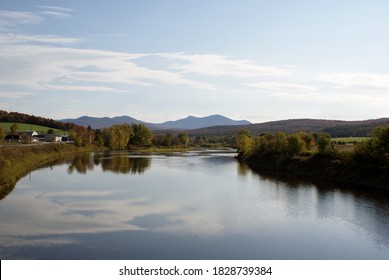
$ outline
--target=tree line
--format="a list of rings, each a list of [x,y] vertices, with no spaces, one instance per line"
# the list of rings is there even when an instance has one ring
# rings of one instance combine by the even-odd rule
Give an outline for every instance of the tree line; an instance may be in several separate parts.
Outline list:
[[[93,145],[100,147],[105,147],[112,150],[118,150],[132,148],[156,146],[156,147],[177,148],[189,148],[190,145],[209,147],[220,146],[232,146],[234,142],[233,137],[219,136],[194,136],[190,137],[187,133],[182,131],[174,133],[170,132],[154,134],[150,129],[143,124],[128,124],[114,125],[107,128],[94,130],[90,126],[86,127],[77,125],[69,124],[62,126],[62,123],[39,117],[32,116],[25,114],[10,112],[0,111],[1,119],[8,122],[14,121],[22,123],[30,123],[31,120],[36,119],[30,124],[35,124],[49,126],[55,123],[54,128],[66,129],[69,135],[69,139],[77,146],[82,147]],[[5,130],[0,127],[0,141],[4,139],[7,134]],[[13,134],[19,130],[18,124],[14,123],[10,129]],[[53,129],[49,129],[47,134],[54,133]]]
[[[256,155],[261,154],[265,155],[274,154],[282,156],[290,157],[302,155],[308,155],[312,153],[315,148],[321,153],[332,151],[334,148],[330,135],[326,133],[308,133],[302,132],[287,134],[283,132],[271,133],[263,133],[256,137],[254,137],[246,130],[241,130],[238,134],[236,140],[236,144],[240,158],[247,158]]]
[[[79,127],[75,128],[69,131],[69,136],[74,142],[76,146],[80,146],[95,145],[101,147],[105,147],[111,150],[121,150],[135,148],[143,148],[152,146],[165,147],[181,147],[188,148],[190,143],[189,135],[185,132],[181,132],[176,135],[169,133],[162,135],[155,136],[149,128],[143,124],[136,124],[134,123],[130,125],[128,124],[114,125],[108,128],[93,130],[91,128]]]
[[[355,148],[351,151],[341,151],[337,149],[329,134],[321,132],[312,134],[301,132],[291,134],[287,134],[280,132],[274,134],[270,133],[264,133],[257,136],[253,136],[246,130],[241,130],[236,137],[236,146],[239,153],[238,158],[242,160],[253,161],[260,159],[272,159],[278,161],[287,161],[294,157],[305,157],[324,156],[340,163],[350,166],[364,166],[370,169],[383,170],[389,171],[389,125],[377,127],[370,132],[370,138],[355,145]]]
[[[72,129],[78,128],[81,127],[77,125],[72,123],[67,123],[56,121],[52,119],[21,113],[17,112],[9,112],[1,110],[0,111],[0,122],[21,123],[26,123],[30,124],[43,126],[50,127],[55,129],[64,130],[68,131]]]

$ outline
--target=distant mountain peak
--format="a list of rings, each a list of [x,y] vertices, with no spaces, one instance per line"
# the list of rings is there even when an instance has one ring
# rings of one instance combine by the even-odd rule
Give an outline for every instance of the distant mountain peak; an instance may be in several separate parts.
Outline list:
[[[216,115],[212,115],[204,117],[197,117],[190,115],[188,117],[174,121],[170,121],[158,124],[157,125],[162,129],[177,129],[186,130],[202,128],[214,126],[227,125],[239,125],[252,124],[247,121],[236,121],[228,118],[224,116],[215,114]]]
[[[173,129],[186,130],[195,129],[214,126],[225,125],[242,125],[251,124],[250,122],[243,120],[237,121],[218,114],[208,116],[204,117],[198,117],[191,115],[185,118],[174,121],[169,121],[161,123],[147,123],[133,118],[128,116],[119,116],[110,118],[108,117],[97,117],[83,116],[76,119],[65,119],[60,121],[66,122],[70,122],[87,127],[90,126],[94,129],[99,129],[113,125],[127,123],[127,124],[136,123],[142,123],[146,125],[150,128],[155,130],[158,129]]]

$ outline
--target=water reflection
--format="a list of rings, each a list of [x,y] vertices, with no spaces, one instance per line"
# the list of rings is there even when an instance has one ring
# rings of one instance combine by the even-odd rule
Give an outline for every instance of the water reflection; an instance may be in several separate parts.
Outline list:
[[[75,171],[81,174],[86,174],[88,170],[89,171],[93,170],[95,165],[93,161],[92,162],[92,157],[90,153],[86,153],[82,154],[79,154],[75,155],[72,161],[69,165],[68,169],[68,173],[71,174]]]
[[[126,174],[128,173],[134,175],[139,174],[143,174],[147,168],[149,168],[151,164],[151,159],[146,157],[133,157],[135,156],[127,153],[121,153],[107,152],[105,153],[98,153],[92,154],[88,153],[76,155],[73,159],[69,165],[68,169],[68,173],[71,174],[75,171],[81,174],[85,174],[89,171],[91,171],[97,166],[101,166],[102,170],[120,174]]]
[[[326,182],[312,183],[299,178],[277,174],[263,174],[235,161],[232,154],[188,153],[173,155],[136,155],[125,152],[111,153],[81,154],[60,164],[34,172],[31,177],[22,179],[11,194],[0,203],[0,257],[4,258],[137,259],[193,259],[328,259],[346,258],[369,259],[389,258],[389,204],[387,193],[341,188]]]
[[[349,234],[358,236],[369,235],[374,237],[375,243],[389,247],[389,192],[384,189],[377,189],[337,183],[332,181],[320,180],[313,178],[309,178],[309,181],[305,178],[283,173],[264,172],[244,164],[239,164],[237,173],[242,177],[254,176],[260,181],[267,182],[262,187],[271,183],[271,190],[267,189],[267,191],[272,192],[276,198],[284,203],[283,208],[288,215],[295,217],[305,217],[314,214],[316,218],[320,220],[341,221],[341,225],[353,230]],[[337,232],[341,232],[338,228]]]
[[[105,171],[110,171],[116,173],[126,174],[129,173],[134,175],[135,174],[142,174],[144,173],[146,169],[150,167],[151,162],[150,158],[145,158],[123,157],[124,156],[119,157],[115,157],[105,158],[101,163],[102,169]]]

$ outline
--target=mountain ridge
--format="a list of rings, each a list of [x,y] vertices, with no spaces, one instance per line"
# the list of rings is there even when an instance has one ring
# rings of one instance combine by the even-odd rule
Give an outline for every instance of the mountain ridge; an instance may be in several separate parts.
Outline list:
[[[328,133],[333,137],[367,136],[373,128],[382,125],[389,125],[389,118],[383,118],[363,120],[353,121],[319,119],[293,119],[273,121],[252,124],[240,126],[224,126],[210,127],[191,130],[188,131],[189,134],[195,136],[228,136],[235,135],[242,129],[246,129],[253,135],[258,135],[262,133],[275,133],[281,131],[286,133],[305,132],[309,133],[320,132]]]
[[[157,133],[164,133],[168,130],[173,131],[184,131],[193,136],[232,136],[237,134],[240,129],[246,129],[253,135],[258,135],[262,133],[275,133],[281,131],[286,133],[303,132],[311,133],[316,132],[324,132],[328,133],[333,137],[368,136],[368,135],[373,128],[380,125],[389,125],[389,118],[383,118],[351,121],[322,119],[311,119],[307,118],[279,120],[260,123],[251,123],[247,121],[235,121],[221,115],[212,115],[205,117],[197,117],[189,115],[188,117],[173,121],[169,121],[161,123],[149,123],[138,120],[128,116],[120,116],[111,118],[107,117],[97,118],[85,116],[78,118],[76,124],[86,126],[90,125],[93,129],[97,129],[117,124],[128,123],[139,123],[144,124]],[[74,122],[74,119],[67,119],[62,121]]]
[[[235,125],[244,125],[251,124],[251,122],[244,120],[233,120],[229,118],[222,115],[215,114],[210,116],[202,117],[197,117],[190,115],[188,117],[180,119],[173,121],[168,121],[161,123],[150,123],[146,122],[133,118],[129,116],[103,117],[98,117],[84,116],[74,119],[63,119],[58,121],[72,123],[86,127],[90,126],[91,128],[95,129],[99,129],[115,125],[127,123],[128,124],[134,123],[139,124],[144,124],[152,130],[162,130],[167,129],[184,130],[197,129],[211,126],[228,125],[234,126]]]

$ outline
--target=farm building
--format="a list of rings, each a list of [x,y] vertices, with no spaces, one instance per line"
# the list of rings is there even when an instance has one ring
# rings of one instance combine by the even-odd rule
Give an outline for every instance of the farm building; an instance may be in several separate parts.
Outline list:
[[[61,135],[53,134],[45,134],[44,137],[44,141],[47,142],[62,142],[62,137]]]
[[[5,140],[9,142],[23,142],[27,143],[38,142],[38,133],[35,131],[20,131],[16,132],[13,133],[9,131],[7,135],[6,134]]]
[[[21,138],[19,134],[7,134],[5,137],[5,141],[10,142],[21,142]]]

